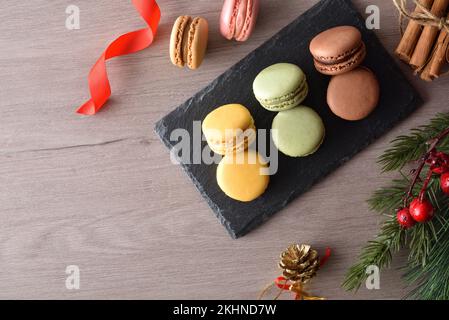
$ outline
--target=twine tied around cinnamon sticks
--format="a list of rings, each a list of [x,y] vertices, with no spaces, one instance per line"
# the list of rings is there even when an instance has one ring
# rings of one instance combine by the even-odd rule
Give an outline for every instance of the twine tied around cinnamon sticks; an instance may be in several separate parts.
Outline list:
[[[449,6],[449,0],[412,0],[416,7],[414,12],[407,11],[407,0],[393,0],[393,3],[399,12],[402,38],[396,50],[396,55],[414,69],[416,74],[421,73],[421,78],[427,81],[431,81],[441,76],[441,71],[445,63],[449,61],[449,14],[447,10]],[[404,17],[410,20],[404,33],[402,31],[402,24]]]
[[[417,7],[421,11],[416,11],[412,13],[406,10],[407,0],[393,0],[394,4],[400,13],[400,21],[401,31],[403,34],[402,30],[403,18],[405,17],[419,24],[424,26],[428,25],[436,27],[441,31],[444,27],[449,33],[449,18],[443,17],[439,17],[435,15],[424,6],[421,2],[417,0],[413,0]]]

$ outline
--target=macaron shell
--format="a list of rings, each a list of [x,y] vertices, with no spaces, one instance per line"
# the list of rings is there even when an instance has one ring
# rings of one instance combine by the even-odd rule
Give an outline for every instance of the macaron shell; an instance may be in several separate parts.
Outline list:
[[[229,155],[226,155],[219,164],[217,170],[217,183],[223,192],[232,199],[243,202],[249,202],[255,200],[263,194],[267,188],[269,183],[269,176],[264,174],[263,170],[267,168],[267,164],[264,160],[256,151],[249,150],[242,153]]]
[[[362,120],[371,114],[375,109],[379,101],[380,90],[378,80],[372,71],[364,67],[360,67],[352,71],[333,77],[330,82],[327,93],[327,102],[332,112],[336,115],[345,120],[354,121]]]
[[[207,20],[200,17],[198,17],[193,20],[189,30],[189,34],[187,44],[187,54],[188,54],[186,62],[189,68],[194,70],[198,68],[202,64],[204,57],[206,53],[208,41],[208,35],[209,29]]]
[[[179,67],[183,67],[185,63],[183,57],[183,43],[184,33],[188,24],[191,19],[189,16],[179,16],[175,22],[171,33],[170,42],[170,48],[169,50],[171,62],[175,65]]]
[[[224,141],[234,138],[234,135],[228,136],[227,135],[230,131],[237,130],[245,130],[253,124],[253,119],[248,109],[242,105],[238,104],[229,104],[217,108],[207,115],[202,124],[203,132],[207,133],[213,140]],[[213,133],[213,137],[209,135]]]
[[[362,43],[358,50],[353,53],[352,56],[348,57],[347,60],[343,61],[339,63],[331,64],[323,63],[315,59],[314,60],[314,64],[317,70],[321,73],[327,75],[338,75],[355,69],[362,63],[366,56],[366,47],[364,43]]]
[[[238,9],[237,2],[240,0],[224,0],[223,6],[220,17],[220,32],[226,39],[230,40],[233,38],[235,31],[235,21],[238,13]]]
[[[329,29],[319,34],[313,38],[309,46],[310,50],[315,59],[324,63],[335,63],[340,61],[353,54],[353,52],[359,48],[362,41],[362,37],[360,31],[356,28],[352,26],[341,26]]]
[[[247,0],[247,6],[246,13],[245,22],[241,31],[240,32],[236,31],[235,36],[236,40],[242,42],[246,41],[254,31],[257,21],[258,14],[259,12],[260,4],[259,0]]]
[[[299,88],[303,87],[306,81],[306,77],[303,71],[297,65],[286,63],[279,63],[267,67],[258,74],[253,83],[253,91],[258,101],[268,104],[274,100],[281,100],[297,92]]]
[[[273,141],[279,151],[288,156],[293,157],[304,157],[312,154],[316,152],[324,140],[325,134],[325,129],[324,124],[321,118],[313,109],[301,105],[300,107],[286,111],[281,112],[274,118],[272,126],[273,134]]]

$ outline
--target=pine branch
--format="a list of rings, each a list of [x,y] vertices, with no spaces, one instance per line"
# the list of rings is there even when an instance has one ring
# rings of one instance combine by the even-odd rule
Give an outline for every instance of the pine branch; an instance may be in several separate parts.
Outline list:
[[[375,265],[381,268],[388,268],[391,262],[393,253],[399,250],[402,244],[405,240],[403,231],[399,226],[396,219],[395,210],[401,205],[404,194],[407,190],[410,181],[403,175],[401,179],[394,180],[391,186],[379,189],[373,195],[368,201],[370,209],[384,215],[390,217],[383,224],[380,232],[374,241],[369,242],[367,246],[363,248],[359,257],[359,261],[349,269],[342,285],[344,289],[357,291],[360,287],[367,277],[366,271],[369,266]]]
[[[395,216],[384,222],[380,232],[374,241],[369,242],[367,246],[362,251],[359,257],[359,262],[352,266],[347,273],[342,286],[345,290],[352,291],[352,290],[357,291],[368,276],[366,271],[369,266],[375,265],[381,269],[389,267],[392,261],[393,253],[399,251],[404,241],[404,237],[405,233],[403,229],[399,227]]]
[[[347,290],[358,290],[367,277],[366,271],[369,266],[375,265],[382,269],[388,268],[392,259],[392,254],[398,251],[403,247],[407,245],[410,250],[409,257],[409,264],[415,266],[422,266],[426,265],[431,249],[438,240],[439,235],[437,231],[444,227],[449,228],[449,223],[443,218],[449,214],[449,198],[441,192],[438,186],[438,179],[435,175],[429,186],[429,197],[436,211],[437,219],[424,224],[418,224],[413,228],[406,231],[401,228],[397,222],[396,217],[395,210],[401,206],[404,195],[408,187],[409,181],[404,175],[401,179],[394,180],[391,186],[382,188],[376,191],[368,201],[371,209],[377,212],[390,217],[383,225],[381,231],[374,241],[368,243],[360,255],[357,263],[350,268],[346,275],[345,280],[342,286]],[[414,189],[414,194],[418,195],[422,182],[416,185]]]
[[[407,232],[406,243],[410,250],[408,260],[410,264],[425,266],[427,262],[430,251],[433,246],[438,240],[438,235],[437,230],[441,229],[441,224],[439,218],[423,224],[418,224],[412,229]],[[435,213],[438,218],[445,213],[440,210],[439,205],[447,196],[444,196],[440,191],[438,185],[438,178],[433,178],[428,190],[430,200],[435,209]]]
[[[407,189],[411,181],[404,175],[399,179],[393,180],[391,186],[382,188],[375,191],[371,198],[367,201],[371,210],[390,217],[392,216],[395,210],[399,208],[402,204],[402,200]]]
[[[427,142],[449,126],[449,113],[440,113],[428,124],[412,130],[409,135],[403,135],[398,137],[391,142],[392,146],[380,157],[379,162],[381,164],[383,173],[384,172],[402,169],[407,163],[418,160],[422,154],[426,153],[427,147]],[[439,144],[439,149],[444,152],[449,151],[449,139],[445,139]]]
[[[440,190],[438,176],[429,177],[430,183],[427,187],[427,196],[435,209],[436,217],[430,222],[423,224],[418,224],[413,228],[406,231],[398,225],[395,211],[407,202],[406,193],[413,197],[417,196],[422,188],[427,172],[422,172],[421,168],[425,159],[424,154],[429,155],[429,149],[433,150],[438,144],[438,151],[449,152],[449,138],[443,138],[447,133],[449,126],[449,113],[443,113],[436,116],[428,125],[413,130],[409,136],[400,136],[392,142],[392,147],[381,156],[379,162],[383,167],[383,171],[402,170],[407,163],[412,161],[421,160],[419,169],[411,184],[410,178],[401,173],[402,177],[393,181],[391,186],[382,188],[376,191],[368,201],[370,209],[388,217],[374,241],[369,242],[367,246],[362,250],[357,263],[349,269],[342,285],[345,290],[358,290],[367,277],[366,271],[369,266],[375,265],[381,269],[389,268],[394,253],[406,246],[410,249],[407,266],[406,278],[409,284],[415,285],[416,289],[410,293],[410,297],[417,298],[449,299],[449,197]]]
[[[445,232],[438,245],[433,246],[429,256],[428,262],[425,266],[409,264],[407,272],[404,277],[409,284],[418,283],[418,286],[407,295],[406,298],[411,299],[436,300],[447,300],[449,297],[449,234]]]
[[[427,261],[423,264],[416,260],[410,260],[407,266],[407,271],[404,276],[405,279],[408,283],[417,286],[405,297],[409,299],[440,300],[445,300],[449,299],[449,197],[443,193],[435,185],[429,192],[431,200],[434,205],[438,205],[438,211],[436,217],[429,226],[433,226],[433,238],[429,247],[429,251],[427,257]]]

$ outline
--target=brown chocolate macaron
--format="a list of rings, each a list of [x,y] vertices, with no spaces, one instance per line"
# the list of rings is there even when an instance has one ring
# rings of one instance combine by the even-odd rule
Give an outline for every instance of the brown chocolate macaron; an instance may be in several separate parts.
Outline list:
[[[319,34],[311,41],[309,49],[313,56],[316,69],[321,73],[328,75],[338,75],[354,69],[362,63],[366,55],[366,48],[359,30],[352,26],[341,26],[329,29]]]
[[[327,103],[334,114],[343,119],[351,121],[357,121],[366,118],[378,106],[380,91],[378,80],[370,69],[363,67],[358,68],[346,73],[332,77],[327,92]]]

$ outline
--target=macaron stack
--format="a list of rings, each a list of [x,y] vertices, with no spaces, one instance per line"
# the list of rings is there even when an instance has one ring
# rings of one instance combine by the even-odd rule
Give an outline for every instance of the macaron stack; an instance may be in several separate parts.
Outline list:
[[[270,111],[279,112],[274,119],[272,125],[272,129],[273,141],[279,151],[288,156],[293,157],[303,157],[308,156],[316,152],[324,140],[325,134],[325,128],[322,120],[318,114],[312,109],[301,104],[308,95],[309,88],[306,77],[302,69],[296,65],[288,63],[279,63],[267,67],[258,74],[253,83],[253,91],[256,98],[259,102],[261,106]]]
[[[253,117],[247,108],[239,104],[227,104],[216,109],[207,115],[202,124],[202,130],[211,149],[216,153],[224,156],[217,169],[217,182],[222,191],[231,198],[243,202],[247,202],[255,200],[265,192],[269,182],[269,176],[267,170],[267,163],[256,151],[248,150],[249,146],[256,140],[256,128]]]
[[[371,70],[365,67],[360,67],[366,56],[366,48],[359,30],[352,26],[341,26],[329,29],[317,35],[311,42],[309,48],[314,59],[314,63],[317,71],[323,74],[332,76],[327,92],[327,103],[334,114],[343,119],[351,121],[356,121],[361,120],[369,116],[376,109],[379,99],[380,91],[377,79]]]

